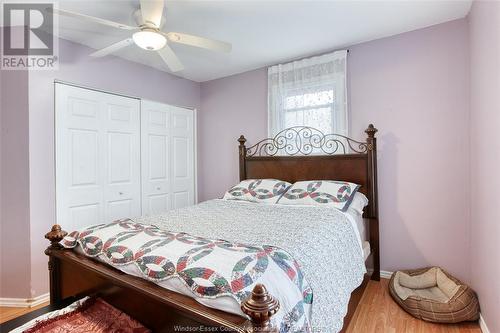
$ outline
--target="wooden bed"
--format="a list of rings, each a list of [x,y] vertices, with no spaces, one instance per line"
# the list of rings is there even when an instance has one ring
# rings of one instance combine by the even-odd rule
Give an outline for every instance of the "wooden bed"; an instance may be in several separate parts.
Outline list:
[[[57,224],[44,236],[52,243],[45,252],[49,257],[50,291],[51,304],[58,304],[71,297],[97,294],[114,306],[130,315],[156,332],[172,332],[179,329],[174,326],[209,327],[211,331],[256,332],[269,332],[275,329],[269,326],[269,318],[278,310],[279,304],[266,290],[265,286],[257,285],[254,289],[252,296],[242,304],[242,310],[249,316],[248,320],[236,315],[205,307],[191,298],[160,287],[149,281],[123,273],[110,266],[68,249],[63,249],[59,243],[66,234]],[[303,180],[325,180],[330,179],[348,181],[361,185],[360,191],[369,198],[369,205],[365,210],[364,218],[369,219],[369,237],[373,267],[372,280],[380,280],[379,253],[379,235],[377,185],[376,128],[369,124],[365,143],[339,135],[333,134],[324,135],[318,131],[308,127],[294,127],[281,132],[273,138],[265,139],[250,147],[245,146],[246,140],[244,136],[239,137],[239,161],[240,179],[265,178],[281,179],[291,182]],[[352,317],[370,278],[367,273],[362,284],[352,293],[344,323],[344,332]]]

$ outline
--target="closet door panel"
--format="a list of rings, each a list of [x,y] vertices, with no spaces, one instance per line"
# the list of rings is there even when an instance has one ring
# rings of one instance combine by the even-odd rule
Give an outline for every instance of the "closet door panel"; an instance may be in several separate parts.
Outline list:
[[[172,208],[171,207],[171,201],[170,194],[152,194],[148,196],[147,201],[148,208],[149,215],[160,214],[167,211]]]
[[[61,84],[55,84],[56,96],[55,109],[56,127],[56,212],[57,222],[63,225],[68,231],[97,223],[109,222],[113,219],[140,215],[140,143],[139,100]],[[118,210],[120,200],[122,209]]]
[[[95,92],[57,84],[56,89],[55,113],[56,131],[56,215],[58,223],[63,225],[68,230],[76,229],[92,223],[101,223],[104,217],[103,196],[103,181],[104,177],[101,165],[103,162],[100,144],[102,139],[101,105],[99,98]]]
[[[93,204],[79,204],[71,206],[68,210],[70,216],[68,225],[72,225],[74,229],[79,228],[90,225],[96,224],[96,221],[101,221],[102,209],[100,203],[95,203]]]
[[[141,215],[140,164],[140,100],[113,95],[109,95],[104,102],[105,113],[106,160],[105,194],[106,216],[106,221],[111,221],[124,218],[137,216]]]
[[[141,214],[136,212],[137,207],[134,207],[134,199],[119,199],[121,200],[107,201],[107,221],[114,221],[118,219],[128,218],[132,218],[140,215]]]
[[[159,103],[143,100],[141,106],[142,146],[141,144],[142,156],[142,188],[143,214],[146,215],[158,214],[167,211],[172,208],[171,201],[170,162],[170,115],[168,106]]]
[[[76,189],[80,186],[84,186],[99,185],[99,134],[97,130],[83,129],[68,129],[67,134],[69,136],[70,142],[68,142],[70,150],[69,158],[71,178],[70,179],[70,188]]]
[[[149,161],[148,160],[149,168],[149,180],[152,182],[161,182],[168,181],[169,175],[168,177],[169,166],[168,168],[169,154],[169,139],[167,135],[157,134],[149,134],[147,138]]]
[[[65,189],[66,195],[58,197],[65,203],[68,210],[65,214],[68,221],[77,228],[85,226],[91,218],[95,218],[97,222],[102,221],[103,215],[103,209],[102,205],[103,197],[103,174],[99,164],[102,162],[99,144],[99,131],[87,129],[67,129],[66,134],[69,139],[66,143],[68,148],[67,153],[64,163],[68,164],[67,168],[62,167],[62,172],[67,175],[67,179]]]
[[[172,123],[171,129],[172,151],[172,184],[173,208],[179,208],[194,204],[194,119],[192,110],[186,109],[170,106]]]

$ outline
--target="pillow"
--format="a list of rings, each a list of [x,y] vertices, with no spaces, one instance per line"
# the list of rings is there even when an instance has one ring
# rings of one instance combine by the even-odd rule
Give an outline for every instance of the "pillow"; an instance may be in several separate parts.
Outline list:
[[[358,191],[354,194],[354,197],[351,203],[348,208],[349,210],[353,210],[354,211],[360,215],[362,215],[364,211],[364,209],[368,204],[368,198],[362,193]]]
[[[241,182],[227,191],[222,199],[227,200],[241,200],[253,202],[276,203],[291,185],[291,183],[279,180],[271,179],[248,179]]]
[[[344,212],[347,210],[356,193],[360,186],[353,183],[338,181],[331,181],[327,180],[319,181],[303,181],[294,183],[291,188],[289,188],[279,201],[280,204],[291,205],[321,205],[334,207]]]

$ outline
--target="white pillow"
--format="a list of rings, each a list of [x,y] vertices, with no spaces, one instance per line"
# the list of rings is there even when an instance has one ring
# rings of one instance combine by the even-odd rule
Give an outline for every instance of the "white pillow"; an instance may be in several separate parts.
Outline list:
[[[357,213],[361,215],[363,214],[364,210],[364,209],[368,204],[368,198],[362,193],[358,191],[355,194],[353,199],[351,203],[348,208],[349,210],[353,210]]]
[[[364,208],[368,203],[368,198],[362,193],[358,191],[355,195],[349,207],[345,213],[350,215],[354,220],[358,229],[361,240],[365,241],[369,239],[368,231],[366,227],[367,222],[365,220],[362,216]]]
[[[303,181],[294,183],[291,188],[289,188],[279,201],[280,204],[291,205],[310,205],[331,206],[345,212],[348,208],[354,198],[355,194],[361,185],[347,182],[324,180],[314,180],[312,181]]]
[[[291,185],[292,184],[281,180],[269,179],[249,179],[241,182],[227,191],[222,199],[227,200],[241,200],[253,202],[272,203],[276,203]]]

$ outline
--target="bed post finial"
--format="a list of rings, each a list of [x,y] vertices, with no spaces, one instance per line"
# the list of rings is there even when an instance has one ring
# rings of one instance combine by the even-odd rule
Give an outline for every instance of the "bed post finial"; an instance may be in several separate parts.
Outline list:
[[[61,229],[61,225],[56,224],[52,226],[51,231],[46,234],[45,237],[47,239],[51,242],[49,249],[58,249],[62,247],[59,243],[67,234],[67,232]]]
[[[52,226],[51,231],[45,234],[45,238],[51,242],[51,245],[45,250],[45,254],[49,256],[48,268],[49,272],[50,288],[50,302],[52,305],[57,303],[62,300],[61,293],[62,288],[61,287],[60,260],[53,256],[53,253],[62,248],[59,242],[67,235],[67,232],[62,230],[61,226],[57,224]]]
[[[368,128],[365,130],[365,134],[366,132],[369,138],[374,138],[374,137],[378,130],[375,128],[373,124],[369,124]]]
[[[241,308],[244,313],[250,317],[252,325],[252,329],[251,332],[277,332],[277,329],[271,325],[270,318],[275,314],[276,314],[280,307],[279,301],[271,295],[268,292],[266,288],[263,284],[256,284],[252,291],[252,295],[242,303]]]
[[[238,137],[238,142],[240,143],[240,147],[243,146],[245,146],[246,141],[247,141],[245,137],[243,136],[245,135],[240,135],[239,139]]]
[[[246,168],[245,164],[246,160],[246,148],[245,143],[247,141],[243,134],[238,138],[239,146],[239,171],[240,181],[245,180],[246,178]]]

